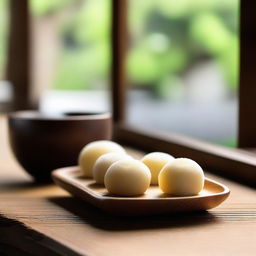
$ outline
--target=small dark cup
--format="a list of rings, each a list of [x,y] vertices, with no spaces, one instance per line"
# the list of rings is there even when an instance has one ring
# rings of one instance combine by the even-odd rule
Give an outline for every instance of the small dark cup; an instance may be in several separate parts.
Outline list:
[[[77,165],[78,156],[81,149],[90,142],[97,140],[107,140],[111,139],[112,124],[111,119],[111,115],[108,113],[68,113],[58,116],[49,116],[36,111],[20,111],[9,114],[8,120],[9,128],[9,139],[12,150],[16,158],[21,165],[30,175],[34,177],[36,181],[43,182],[50,181],[50,177],[51,171],[57,168],[68,166]]]

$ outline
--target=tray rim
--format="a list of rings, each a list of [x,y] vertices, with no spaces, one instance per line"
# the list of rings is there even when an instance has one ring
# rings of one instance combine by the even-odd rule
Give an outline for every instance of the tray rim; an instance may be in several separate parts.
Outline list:
[[[92,189],[89,188],[74,178],[73,182],[71,184],[69,181],[70,178],[66,177],[63,173],[67,173],[71,171],[78,170],[79,170],[79,166],[68,166],[70,167],[66,167],[55,169],[52,173],[52,178],[56,184],[66,191],[70,192],[66,189],[59,185],[59,181],[64,183],[69,186],[76,187],[76,189],[79,189],[91,197],[96,199],[100,201],[156,201],[168,201],[189,200],[193,200],[202,198],[206,198],[224,196],[228,197],[230,193],[230,189],[225,185],[219,182],[209,178],[205,177],[205,181],[211,183],[220,187],[224,190],[223,191],[205,195],[185,196],[174,196],[159,198],[141,198],[136,196],[134,197],[109,196],[105,197],[96,192]]]

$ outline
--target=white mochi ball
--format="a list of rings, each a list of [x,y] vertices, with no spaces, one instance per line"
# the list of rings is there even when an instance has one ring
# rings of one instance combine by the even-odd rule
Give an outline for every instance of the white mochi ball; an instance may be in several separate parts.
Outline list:
[[[100,156],[95,163],[93,167],[93,177],[97,184],[104,184],[104,178],[108,168],[114,163],[118,161],[118,160],[127,159],[132,159],[132,157],[122,152],[123,153],[117,152],[119,153],[113,152],[112,152]]]
[[[146,165],[147,165],[150,170],[151,174],[151,184],[153,185],[157,185],[158,183],[158,176],[161,170],[164,166],[166,164],[169,162],[174,160],[174,157],[166,153],[158,152],[153,152],[144,156],[141,161]]]
[[[118,144],[114,142],[105,140],[100,140],[102,141],[98,141],[92,142],[86,145],[81,151],[79,157],[79,165],[85,177],[92,177],[92,170],[93,166],[98,158],[102,155],[110,152],[114,152],[125,153],[125,151],[123,147],[122,147]]]
[[[115,195],[126,196],[131,196],[142,195],[148,188],[150,184],[151,176],[150,169],[149,171],[148,167],[138,160],[128,159],[124,160],[120,160],[111,165],[107,171],[104,180],[105,186],[110,193]]]
[[[192,160],[187,158],[178,158],[164,166],[159,175],[159,186],[162,191],[167,194],[178,196],[189,196],[196,195],[203,189],[204,183],[204,173],[202,169],[199,164]]]

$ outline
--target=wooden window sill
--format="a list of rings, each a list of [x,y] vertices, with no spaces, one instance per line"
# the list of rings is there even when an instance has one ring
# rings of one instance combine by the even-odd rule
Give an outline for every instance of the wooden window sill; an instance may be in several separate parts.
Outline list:
[[[256,154],[251,151],[240,149],[229,148],[209,143],[184,136],[170,133],[151,130],[147,128],[137,128],[124,123],[117,123],[114,130],[115,140],[147,151],[160,151],[167,152],[177,157],[185,157],[192,158],[206,168],[217,174],[231,178],[239,182],[242,182],[254,186],[256,185]]]

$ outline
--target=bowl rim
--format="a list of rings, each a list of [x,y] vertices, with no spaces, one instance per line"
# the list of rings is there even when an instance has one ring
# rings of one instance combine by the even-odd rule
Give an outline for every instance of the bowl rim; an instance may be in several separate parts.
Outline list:
[[[99,112],[87,111],[82,112],[78,111],[69,111],[61,113],[51,114],[42,112],[35,110],[23,110],[21,111],[17,111],[9,113],[8,116],[9,119],[33,120],[48,121],[59,121],[86,120],[98,120],[111,119],[112,117],[111,113],[106,111]]]

